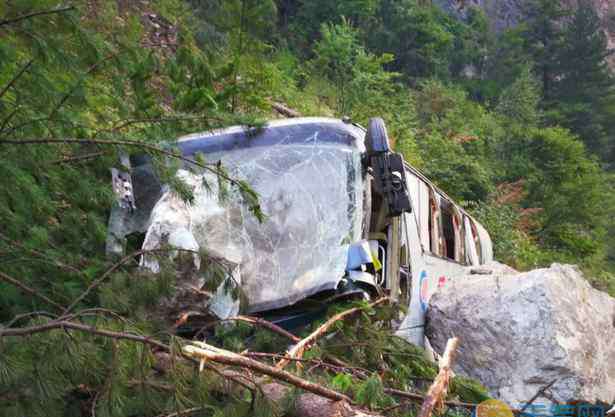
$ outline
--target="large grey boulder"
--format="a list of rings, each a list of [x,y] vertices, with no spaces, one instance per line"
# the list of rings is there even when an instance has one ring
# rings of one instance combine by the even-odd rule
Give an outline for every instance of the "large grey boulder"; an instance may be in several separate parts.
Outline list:
[[[427,315],[427,336],[436,351],[442,352],[449,337],[456,336],[461,339],[455,370],[459,373],[478,379],[488,388],[493,396],[515,406],[527,401],[551,380],[558,380],[539,403],[546,404],[552,401],[585,400],[612,403],[615,399],[615,299],[605,293],[592,289],[575,266],[553,264],[550,268],[534,270],[526,273],[512,273],[500,270],[489,275],[475,274],[454,278],[431,298]]]

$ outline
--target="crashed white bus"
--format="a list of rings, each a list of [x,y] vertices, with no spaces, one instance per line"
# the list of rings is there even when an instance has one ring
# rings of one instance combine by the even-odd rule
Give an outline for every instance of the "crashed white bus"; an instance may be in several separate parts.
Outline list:
[[[215,197],[215,180],[204,188],[202,178],[207,175],[188,162],[177,174],[194,189],[193,203],[183,201],[158,180],[147,158],[132,157],[124,162],[130,170],[125,173],[114,171],[114,185],[121,197],[111,212],[107,249],[110,254],[122,254],[126,236],[132,233],[144,233],[143,249],[154,249],[164,243],[195,251],[205,251],[232,266],[232,278],[244,295],[240,300],[230,298],[221,285],[216,292],[196,301],[190,308],[212,312],[223,318],[241,311],[263,315],[284,311],[279,324],[292,327],[296,312],[287,313],[307,299],[318,299],[322,304],[349,294],[365,297],[387,292],[394,301],[408,303],[408,313],[397,330],[399,335],[418,345],[423,345],[425,313],[430,296],[452,276],[465,274],[466,267],[485,264],[492,260],[492,243],[484,228],[423,175],[390,149],[384,121],[371,118],[367,130],[346,120],[326,118],[296,118],[273,121],[257,129],[238,127],[190,135],[179,139],[175,144],[188,159],[202,153],[208,161],[220,161],[232,176],[247,181],[258,194],[266,219],[261,224],[236,197],[223,202]],[[146,267],[156,270],[157,262],[146,257],[141,262]]]

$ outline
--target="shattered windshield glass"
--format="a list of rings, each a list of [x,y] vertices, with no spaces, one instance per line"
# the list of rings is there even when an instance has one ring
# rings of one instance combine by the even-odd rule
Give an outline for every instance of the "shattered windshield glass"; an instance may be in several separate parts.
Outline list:
[[[320,131],[298,143],[279,143],[269,146],[247,147],[205,155],[208,160],[220,160],[233,177],[245,180],[258,193],[266,219],[262,224],[240,203],[237,195],[222,205],[217,198],[214,178],[205,178],[213,188],[210,192],[203,186],[201,177],[186,171],[179,172],[185,181],[193,186],[195,199],[191,205],[182,202],[168,190],[153,209],[149,227],[143,248],[148,249],[159,245],[159,236],[168,228],[182,229],[182,245],[197,248],[237,266],[234,278],[239,281],[248,303],[245,310],[252,312],[283,307],[322,290],[335,288],[344,273],[348,245],[361,238],[363,203],[363,191],[360,150],[356,146],[324,140],[325,131]]]

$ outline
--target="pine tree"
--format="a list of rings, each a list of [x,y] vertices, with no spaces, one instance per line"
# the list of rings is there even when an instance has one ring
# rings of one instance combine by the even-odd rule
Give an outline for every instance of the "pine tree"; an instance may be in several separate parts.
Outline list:
[[[557,77],[558,59],[558,51],[563,45],[564,34],[561,27],[562,20],[570,14],[559,1],[545,0],[530,0],[524,5],[523,14],[524,27],[522,33],[526,49],[533,58],[535,70],[542,85],[542,92],[544,100],[548,102],[551,96],[554,83]]]
[[[567,127],[580,136],[591,151],[604,157],[607,153],[606,149],[615,134],[615,125],[612,121],[615,101],[615,81],[612,76],[606,60],[609,54],[606,37],[602,29],[600,19],[592,5],[586,1],[582,1],[569,22],[565,25],[564,40],[561,47],[557,52],[557,79],[553,86],[553,90],[548,107],[552,121]]]

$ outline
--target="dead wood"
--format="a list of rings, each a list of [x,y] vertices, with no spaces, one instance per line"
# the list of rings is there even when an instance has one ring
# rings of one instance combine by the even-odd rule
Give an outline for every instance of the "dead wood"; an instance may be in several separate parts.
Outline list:
[[[271,105],[274,110],[280,114],[289,118],[292,118],[301,117],[301,114],[297,111],[281,103],[277,102],[272,102]]]
[[[202,363],[209,360],[223,364],[245,368],[274,378],[288,383],[304,390],[335,401],[344,401],[351,402],[349,397],[331,389],[299,377],[288,372],[226,350],[215,347],[202,342],[194,341],[192,345],[184,346],[183,350],[187,355],[202,361]]]
[[[451,377],[452,377],[452,371],[451,367],[455,357],[459,339],[454,337],[447,341],[447,344],[443,355],[439,362],[440,369],[438,375],[429,389],[426,395],[418,417],[430,417],[434,409],[438,409],[443,405],[443,401],[446,395]]]
[[[314,342],[320,338],[338,321],[343,319],[348,316],[365,309],[374,307],[387,301],[388,297],[383,297],[370,304],[366,307],[356,307],[337,314],[328,320],[308,336],[300,341],[288,351],[285,358],[281,360],[276,364],[276,368],[283,369],[293,358],[301,358],[305,350],[311,346]]]

